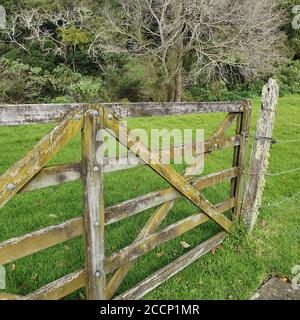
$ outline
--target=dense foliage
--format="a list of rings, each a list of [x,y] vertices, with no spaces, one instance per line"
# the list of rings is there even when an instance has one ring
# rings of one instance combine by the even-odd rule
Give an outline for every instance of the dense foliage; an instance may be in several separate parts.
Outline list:
[[[121,35],[116,32],[109,32],[102,15],[107,1],[97,0],[93,1],[23,0],[3,0],[3,4],[7,12],[8,28],[0,32],[0,102],[9,103],[49,102],[116,101],[126,100],[133,101],[160,100],[169,100],[165,89],[168,85],[161,66],[153,56],[145,54],[139,55],[133,42],[125,35]],[[265,68],[257,73],[255,77],[248,75],[242,67],[233,68],[237,60],[230,66],[230,59],[241,59],[241,57],[231,57],[221,68],[217,63],[207,76],[207,68],[197,73],[197,77],[191,81],[186,77],[193,65],[195,57],[190,53],[183,61],[183,77],[182,100],[233,100],[258,95],[262,85],[270,76],[275,76],[281,86],[281,94],[300,93],[300,30],[293,29],[291,22],[295,15],[292,10],[295,5],[300,4],[300,0],[278,0],[276,8],[283,18],[278,36],[281,44],[280,59],[272,59],[264,61]],[[120,19],[124,19],[119,0],[108,1]],[[168,62],[176,58],[173,53],[177,50],[171,52]],[[121,43],[126,47],[112,46]],[[150,41],[155,41],[155,34]]]

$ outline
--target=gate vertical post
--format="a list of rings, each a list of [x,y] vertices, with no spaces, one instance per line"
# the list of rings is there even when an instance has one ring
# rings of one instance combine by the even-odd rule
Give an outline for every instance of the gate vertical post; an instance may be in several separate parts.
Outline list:
[[[89,106],[85,108],[84,117],[84,127],[82,133],[82,174],[84,193],[84,213],[86,269],[86,281],[87,299],[92,300],[102,300],[106,299],[105,289],[106,287],[106,276],[104,270],[105,251],[104,246],[104,225],[105,221],[104,208],[103,183],[103,112],[102,108],[93,108],[93,106]]]
[[[235,197],[235,205],[233,215],[233,219],[239,219],[241,212],[242,202],[245,186],[246,163],[248,147],[250,126],[251,115],[252,109],[252,104],[251,100],[243,100],[243,110],[241,114],[237,118],[237,126],[236,133],[240,135],[241,139],[240,145],[234,149],[234,153],[233,166],[237,166],[238,170],[237,177],[232,180],[231,185],[231,197]]]

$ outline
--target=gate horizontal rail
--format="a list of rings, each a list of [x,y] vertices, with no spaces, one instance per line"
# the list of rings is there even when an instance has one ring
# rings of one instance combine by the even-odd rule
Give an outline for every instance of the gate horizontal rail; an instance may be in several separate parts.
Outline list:
[[[201,114],[214,112],[233,113],[243,112],[243,101],[236,102],[207,102],[185,103],[146,103],[103,103],[102,105],[107,108],[110,112],[114,113],[116,117],[121,118],[150,117],[155,116],[174,115],[197,114]],[[77,110],[83,110],[86,104],[25,104],[21,105],[0,105],[0,126],[19,125],[58,122],[60,121],[72,111]]]

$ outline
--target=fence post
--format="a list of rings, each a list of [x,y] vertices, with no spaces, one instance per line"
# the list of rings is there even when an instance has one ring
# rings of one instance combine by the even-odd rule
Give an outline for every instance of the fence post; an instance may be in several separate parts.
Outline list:
[[[250,162],[249,167],[247,188],[244,196],[242,208],[242,217],[251,232],[253,229],[259,212],[259,208],[261,204],[261,199],[265,184],[265,174],[268,168],[270,151],[270,146],[272,142],[272,136],[275,119],[275,110],[277,103],[279,92],[278,85],[274,79],[269,79],[268,83],[264,86],[262,93],[262,107],[258,117]]]
[[[101,131],[103,127],[103,113],[99,108],[94,110],[90,107],[85,109],[84,118],[84,128],[82,132],[82,173],[84,192],[84,220],[86,244],[86,279],[87,299],[92,300],[102,300],[106,299],[105,289],[106,287],[106,277],[104,271],[105,250],[104,249],[104,225],[105,221],[104,208],[103,185],[103,156],[102,152],[97,152],[103,143]]]

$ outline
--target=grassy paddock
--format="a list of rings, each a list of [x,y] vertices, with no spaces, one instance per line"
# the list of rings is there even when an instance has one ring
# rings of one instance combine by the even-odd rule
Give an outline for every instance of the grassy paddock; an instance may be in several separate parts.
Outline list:
[[[261,209],[261,216],[266,222],[266,226],[258,225],[250,238],[243,237],[243,230],[238,226],[233,236],[227,238],[222,248],[205,256],[146,296],[150,299],[248,299],[259,286],[264,279],[270,275],[283,275],[291,276],[291,268],[300,262],[300,226],[299,197],[295,197],[277,207],[266,207]],[[82,189],[80,181],[16,196],[16,197],[0,210],[0,241],[17,236],[79,216],[82,212]],[[84,264],[83,243],[82,239],[78,238],[7,265],[7,292],[24,295],[66,274],[81,268]],[[152,251],[137,262],[121,287],[119,292],[129,288],[151,273],[183,254],[188,250],[181,247],[180,241],[184,240],[192,247],[216,233],[221,228],[210,222]],[[139,168],[105,175],[105,206],[114,204],[167,186],[167,183],[147,168]],[[31,125],[33,126],[0,128],[0,174],[5,171],[51,129],[51,125]],[[129,126],[136,128],[141,127],[147,130],[154,128],[204,128],[206,139],[225,116],[220,114],[199,115],[135,119],[129,120]],[[280,99],[274,136],[279,140],[300,139],[300,96],[288,96]],[[106,231],[106,249],[109,254],[132,242],[153,211],[153,209],[108,227]],[[299,191],[300,171],[286,175],[268,178],[263,200],[263,205],[279,202]],[[299,142],[293,143],[282,143],[272,146],[269,172],[278,172],[300,167],[300,153]],[[232,150],[215,152],[205,164],[205,174],[231,166]],[[62,151],[50,163],[63,163],[80,160],[80,141],[78,136]],[[171,213],[161,227],[164,227],[195,212],[195,207],[185,200],[180,200],[176,204]],[[214,203],[220,202],[226,198],[229,192],[229,183],[204,190],[207,197]],[[252,125],[253,134],[260,103],[258,99],[254,101]],[[66,298],[77,299],[84,295],[84,289]],[[183,166],[177,166],[178,170],[183,171]]]

